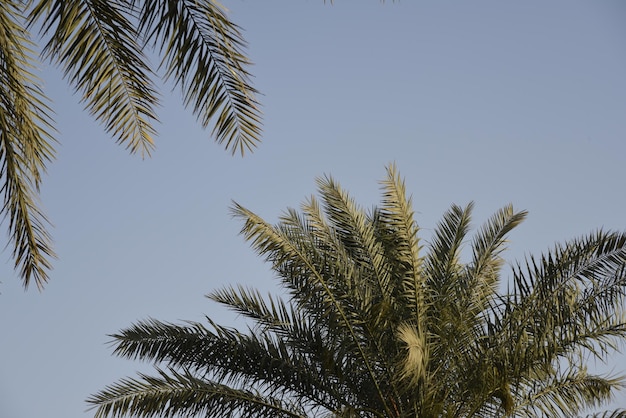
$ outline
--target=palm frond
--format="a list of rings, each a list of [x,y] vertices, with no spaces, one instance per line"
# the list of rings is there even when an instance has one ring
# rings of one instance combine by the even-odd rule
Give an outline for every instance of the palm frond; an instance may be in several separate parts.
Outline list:
[[[323,214],[313,199],[304,207],[305,219],[293,211],[281,218],[282,224],[290,231],[297,231],[294,236],[306,236],[307,252],[317,266],[329,266],[320,270],[354,327],[355,333],[361,341],[356,347],[382,366],[380,380],[392,393],[400,394],[400,389],[393,378],[395,356],[401,353],[394,335],[400,321],[394,313],[401,304],[393,300],[401,295],[396,282],[391,281],[393,269],[398,270],[397,261],[385,253],[384,243],[376,228],[376,218],[365,213],[354,201],[331,177],[318,178],[318,188],[323,204]],[[342,342],[342,346],[354,346],[354,339]],[[294,297],[298,302],[302,299],[300,290]],[[329,314],[322,316],[328,322]],[[319,225],[322,231],[316,230]],[[314,315],[315,309],[310,310]]]
[[[296,398],[332,410],[349,403],[346,397],[349,391],[342,388],[341,380],[347,381],[343,385],[350,386],[350,379],[321,373],[322,364],[329,365],[337,355],[332,349],[322,350],[328,344],[319,333],[307,330],[305,321],[278,335],[261,331],[259,335],[252,333],[248,335],[217,325],[210,320],[213,332],[197,322],[178,325],[149,320],[140,322],[114,336],[115,354],[122,357],[166,364],[170,368],[184,369],[204,379],[210,376],[220,382],[258,389],[262,393],[269,393],[282,398]],[[308,349],[321,354],[317,357],[300,356],[301,348],[306,345]],[[336,390],[327,390],[329,384]]]
[[[119,334],[111,335],[115,346],[114,354],[120,357],[158,363],[164,362],[170,365],[180,365],[191,369],[197,362],[197,350],[201,350],[206,344],[210,344],[214,336],[208,329],[201,324],[194,322],[188,323],[184,326],[167,323],[151,319],[140,322],[124,330]]]
[[[423,321],[426,314],[424,297],[426,276],[423,272],[422,260],[419,255],[420,247],[418,235],[418,227],[415,221],[411,198],[407,197],[404,182],[397,173],[395,165],[391,165],[387,170],[387,177],[382,183],[383,190],[382,205],[379,211],[379,215],[374,217],[378,230],[379,239],[383,242],[387,260],[395,260],[392,265],[395,269],[391,275],[399,280],[392,288],[401,294],[393,296],[405,298],[410,303],[403,303],[398,306],[409,306],[409,314],[403,314],[403,321],[411,321],[423,328]]]
[[[467,291],[458,286],[462,282],[463,266],[460,259],[461,247],[468,232],[472,206],[471,202],[466,208],[454,205],[447,211],[435,230],[424,261],[424,273],[426,277],[426,303],[428,307],[428,318],[427,327],[432,347],[430,358],[432,370],[437,370],[442,367],[447,368],[446,380],[441,379],[437,384],[443,392],[439,395],[442,399],[447,397],[446,392],[455,391],[462,381],[457,374],[468,372],[461,367],[467,365],[464,353],[466,348],[471,347],[474,339],[474,324],[465,322],[466,316],[462,309],[464,305],[462,299]]]
[[[375,323],[386,319],[389,305],[393,303],[393,295],[394,287],[391,281],[391,263],[386,259],[383,245],[377,236],[377,232],[371,219],[355,202],[331,177],[318,178],[318,188],[324,205],[323,209],[329,224],[341,244],[345,257],[340,264],[353,266],[352,274],[359,277],[345,278],[346,283],[359,284],[347,291],[353,303],[362,304],[356,310],[360,312],[371,312],[374,316],[370,319]]]
[[[342,237],[342,227],[336,225],[334,220],[326,217],[316,199],[312,198],[302,206],[304,217],[291,209],[281,219],[281,228],[293,239],[299,243],[303,250],[320,269],[330,288],[360,334],[366,335],[366,340],[376,343],[371,337],[370,329],[383,326],[383,322],[392,319],[389,315],[391,304],[389,300],[391,288],[387,284],[385,288],[377,278],[377,267],[372,265],[369,249],[380,246],[373,241],[378,239],[371,234],[371,221],[363,214],[344,215],[349,218],[358,219],[360,231],[364,231],[369,243],[363,246],[367,249],[360,251],[354,251],[354,242],[345,242]],[[299,286],[286,285],[292,290],[293,301],[312,315],[316,315],[316,307],[325,305],[324,292],[311,292],[307,297]],[[280,273],[290,276],[290,271],[284,270]],[[388,265],[387,261],[379,259],[380,263]],[[328,321],[328,316],[323,317]]]
[[[515,413],[524,416],[557,416],[561,414],[568,416],[578,416],[583,411],[590,408],[599,406],[610,401],[614,392],[622,387],[623,383],[621,379],[612,378],[606,378],[588,374],[585,370],[573,369],[564,375],[545,380],[535,380],[521,403],[517,405]]]
[[[280,336],[284,333],[288,333],[294,323],[290,310],[285,302],[281,299],[267,294],[267,301],[256,289],[247,289],[242,286],[237,286],[237,288],[230,287],[219,289],[207,295],[208,298],[225,306],[248,319],[253,320],[256,327],[264,332],[269,331],[276,333]]]
[[[247,291],[240,287],[236,290],[229,288],[210,294],[211,298],[230,307],[247,318],[254,319],[256,323],[252,333],[265,335],[269,332],[273,335],[272,342],[266,341],[263,345],[273,358],[270,365],[264,362],[264,356],[246,354],[246,358],[255,358],[265,371],[273,391],[280,391],[282,387],[289,387],[299,398],[310,400],[312,405],[322,406],[327,410],[337,410],[344,406],[356,403],[355,394],[364,398],[366,403],[371,401],[360,385],[363,379],[363,372],[360,368],[346,369],[342,366],[358,361],[358,355],[351,351],[333,332],[324,319],[309,315],[303,310],[296,310],[292,304],[290,310],[271,297],[266,304],[257,292]],[[279,371],[275,368],[279,363],[283,363]],[[247,366],[243,370],[252,370],[255,368]]]
[[[473,257],[467,273],[467,288],[477,296],[467,298],[478,305],[474,309],[482,310],[488,300],[498,289],[501,268],[504,263],[503,258],[499,256],[506,248],[506,235],[526,218],[527,211],[514,212],[512,205],[507,205],[494,214],[489,220],[479,231],[472,242]]]
[[[247,68],[251,64],[244,53],[245,42],[238,26],[229,21],[218,2],[189,0],[160,0],[152,2],[144,2],[141,12],[140,30],[147,39],[160,47],[164,60],[166,78],[173,78],[183,91],[185,104],[191,106],[204,128],[216,117],[213,132],[218,143],[222,143],[234,153],[238,150],[243,155],[245,151],[254,148],[260,139],[260,114],[255,96],[257,92],[251,85]]]
[[[273,418],[286,417],[300,418],[306,416],[304,411],[294,402],[286,402],[242,388],[238,389],[214,382],[198,378],[187,372],[180,372],[170,369],[169,373],[159,370],[159,378],[140,374],[140,379],[124,379],[117,383],[109,386],[87,400],[96,409],[95,417],[100,418],[109,416],[118,417],[128,416],[145,417],[203,416],[237,417],[248,416]]]
[[[471,214],[474,204],[470,203],[464,209],[457,205],[452,205],[436,228],[425,259],[425,266],[429,281],[429,287],[439,295],[443,295],[450,291],[462,269],[460,258],[461,247],[468,232],[471,218]]]
[[[541,257],[539,263],[530,258],[525,271],[518,267],[514,274],[515,286],[513,294],[508,296],[502,326],[505,333],[503,340],[524,341],[523,347],[526,359],[518,358],[514,361],[517,367],[528,368],[551,364],[556,358],[585,349],[599,357],[615,348],[615,341],[626,337],[626,322],[623,305],[626,297],[626,234],[600,231],[582,239],[572,241],[564,246],[558,246],[550,253]]]
[[[124,0],[40,0],[32,10],[30,17],[31,24],[42,19],[42,34],[51,34],[43,53],[64,68],[65,75],[77,91],[81,93],[87,108],[120,143],[124,144],[133,153],[148,155],[154,146],[153,137],[155,132],[152,124],[157,120],[153,109],[158,100],[151,78],[152,73],[138,41],[140,37],[133,23],[137,10]]]
[[[375,387],[376,395],[386,410],[391,410],[381,387],[384,382],[380,381],[375,369],[375,362],[369,354],[368,347],[369,341],[363,338],[361,316],[355,318],[351,313],[358,313],[350,308],[351,304],[349,299],[343,297],[346,293],[338,292],[333,283],[338,279],[324,270],[330,261],[324,257],[316,257],[317,248],[305,235],[306,228],[293,211],[282,217],[281,225],[273,227],[251,212],[236,203],[232,209],[233,215],[244,220],[242,233],[260,255],[265,255],[280,275],[285,285],[299,295],[295,298],[299,306],[310,305],[309,313],[323,318],[333,327],[339,327],[334,333],[341,336],[344,350],[355,352],[363,367],[363,372]]]
[[[48,220],[38,205],[38,196],[41,177],[47,164],[54,156],[52,145],[50,111],[37,79],[31,71],[35,66],[32,57],[32,45],[27,32],[23,27],[22,2],[5,1],[0,6],[0,177],[2,183],[1,191],[4,196],[2,214],[9,218],[9,229],[11,240],[14,245],[13,254],[15,269],[19,269],[19,274],[26,289],[29,285],[32,279],[40,290],[48,280],[48,272],[51,268],[50,259],[55,257],[50,236],[47,230]]]

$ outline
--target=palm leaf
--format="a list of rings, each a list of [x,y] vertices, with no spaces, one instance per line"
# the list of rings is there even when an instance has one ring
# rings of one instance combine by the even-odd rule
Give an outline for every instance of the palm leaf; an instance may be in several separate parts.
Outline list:
[[[387,169],[387,179],[382,182],[383,189],[382,206],[374,217],[378,235],[383,244],[387,260],[393,260],[394,271],[390,275],[400,281],[392,286],[393,291],[398,293],[393,297],[406,299],[410,303],[400,303],[399,306],[407,306],[411,309],[403,315],[402,321],[411,321],[417,323],[421,329],[425,326],[423,322],[426,315],[426,308],[424,299],[425,283],[426,276],[423,272],[422,260],[419,255],[420,248],[418,234],[419,228],[415,222],[411,199],[406,197],[406,191],[404,182],[399,176],[393,164]]]
[[[526,218],[527,212],[514,212],[512,205],[507,205],[496,213],[479,231],[475,237],[472,245],[473,253],[466,277],[468,281],[465,286],[474,294],[467,298],[475,306],[466,306],[476,312],[482,311],[492,296],[498,289],[501,268],[505,261],[499,256],[506,248],[506,235]]]
[[[33,8],[30,18],[32,24],[41,18],[43,34],[51,34],[44,50],[45,56],[62,65],[66,76],[77,91],[81,93],[88,109],[120,143],[124,144],[133,153],[149,154],[154,145],[153,138],[154,133],[153,122],[157,120],[153,109],[158,100],[151,78],[152,73],[138,41],[140,37],[131,19],[138,11],[122,0],[41,0]]]
[[[530,260],[525,272],[519,267],[515,273],[515,285],[514,294],[508,298],[506,310],[503,319],[503,329],[506,334],[503,339],[516,341],[523,340],[532,345],[525,348],[526,362],[519,358],[515,362],[518,367],[532,367],[541,359],[540,364],[549,365],[559,356],[585,349],[599,357],[608,350],[615,348],[614,341],[625,336],[624,310],[621,304],[626,294],[626,234],[599,232],[579,240],[574,240],[565,246],[557,246],[552,253],[542,256],[540,262]]]
[[[595,406],[599,406],[611,400],[612,391],[621,386],[620,379],[613,379],[590,375],[583,370],[570,370],[564,375],[545,380],[534,381],[524,399],[516,408],[515,414],[522,416],[555,416],[562,414],[569,416],[578,416],[585,409]]]
[[[289,387],[301,399],[309,399],[313,405],[323,406],[327,410],[339,410],[343,406],[356,403],[353,398],[355,393],[363,396],[365,402],[371,402],[359,385],[362,380],[362,370],[346,370],[340,365],[355,361],[355,356],[346,346],[343,339],[337,337],[324,319],[313,315],[308,315],[306,310],[295,310],[291,304],[291,310],[279,300],[270,297],[266,303],[257,292],[238,287],[237,291],[230,287],[210,294],[210,298],[225,305],[255,322],[254,333],[272,333],[276,338],[269,351],[274,359],[270,363],[274,365],[281,362],[283,371],[276,373],[274,367],[263,362],[263,356],[253,355],[269,374],[272,387],[277,386],[273,391],[280,391],[281,385]],[[300,353],[309,353],[303,357]]]
[[[309,312],[328,321],[331,327],[338,327],[342,332],[334,331],[342,336],[343,349],[355,353],[364,367],[363,373],[369,378],[376,390],[376,398],[380,400],[385,410],[391,410],[381,388],[382,382],[375,371],[375,364],[368,354],[367,341],[361,337],[361,322],[349,314],[355,312],[345,304],[350,301],[338,294],[332,283],[336,278],[324,272],[329,260],[324,257],[315,257],[316,248],[304,237],[306,228],[296,217],[283,216],[281,226],[274,228],[256,215],[236,203],[232,209],[234,216],[244,219],[242,232],[260,255],[265,255],[284,279],[287,279],[285,284],[298,292],[297,300],[300,306],[309,304]]]
[[[266,301],[256,289],[247,289],[239,285],[237,288],[229,287],[214,291],[206,297],[225,306],[248,319],[252,320],[257,327],[264,331],[271,331],[280,334],[289,332],[291,327],[294,322],[288,307],[282,299],[273,297],[269,294]]]
[[[469,204],[466,208],[454,205],[447,211],[435,230],[429,249],[424,261],[424,273],[426,277],[426,303],[429,309],[428,314],[427,331],[431,340],[430,367],[434,374],[442,367],[447,369],[446,378],[434,383],[439,386],[437,398],[442,399],[450,398],[449,393],[459,390],[458,385],[464,381],[459,375],[468,371],[461,368],[467,364],[463,352],[471,346],[474,339],[472,324],[468,324],[463,321],[462,303],[463,291],[457,287],[463,273],[463,267],[460,260],[461,247],[468,232],[471,212],[473,204]]]
[[[0,136],[0,173],[4,197],[3,214],[9,218],[9,233],[14,246],[13,259],[26,288],[33,279],[40,289],[48,279],[51,258],[55,257],[47,227],[48,221],[38,206],[38,190],[46,162],[53,158],[50,111],[37,80],[32,73],[33,61],[28,29],[39,25],[45,45],[41,54],[62,68],[66,78],[81,97],[86,108],[118,142],[134,153],[148,156],[154,147],[157,95],[152,79],[154,75],[144,51],[146,44],[153,43],[162,55],[166,78],[171,78],[183,89],[185,105],[192,107],[204,127],[213,121],[215,138],[233,152],[251,149],[259,142],[261,117],[246,68],[251,65],[243,52],[245,43],[238,27],[229,21],[223,9],[214,2],[181,1],[91,0],[38,0],[25,2],[5,1],[0,6],[0,95]]]
[[[140,374],[140,379],[124,379],[118,383],[107,387],[98,394],[89,398],[88,402],[97,407],[95,417],[99,418],[109,416],[119,417],[126,416],[149,417],[171,417],[182,414],[186,416],[211,416],[230,417],[249,416],[273,418],[284,417],[300,418],[306,415],[294,402],[287,403],[243,388],[238,389],[203,379],[199,379],[187,372],[180,373],[172,370],[167,373],[158,369],[160,377],[153,377]]]
[[[384,298],[390,298],[390,288],[389,284],[390,276],[387,263],[384,263],[384,252],[380,242],[376,238],[376,231],[365,213],[357,206],[352,198],[346,193],[341,188],[331,177],[318,178],[318,189],[324,204],[324,210],[329,223],[332,227],[351,261],[359,268],[371,269],[370,274],[365,273],[365,278],[371,277],[378,290],[378,294]]]
[[[228,20],[223,10],[216,2],[189,0],[158,0],[144,3],[140,13],[140,32],[145,36],[147,41],[159,46],[163,55],[166,78],[172,78],[181,87],[186,105],[191,107],[205,128],[216,116],[214,132],[218,143],[222,143],[234,153],[239,150],[241,154],[255,147],[260,137],[260,114],[255,96],[257,92],[249,82],[249,74],[245,68],[251,64],[243,52],[245,43],[238,27]]]
[[[455,204],[445,213],[443,218],[435,230],[425,261],[426,272],[429,282],[429,288],[436,292],[437,297],[442,297],[453,289],[457,278],[462,270],[460,258],[461,247],[468,232],[473,207],[473,203],[469,203],[464,209]]]
[[[293,332],[303,330],[304,321],[286,335],[282,334],[277,339],[263,331],[260,335],[245,335],[231,329],[219,326],[210,321],[215,331],[211,331],[198,323],[189,323],[183,326],[149,320],[137,324],[115,336],[115,354],[122,357],[164,363],[169,367],[181,368],[202,376],[212,376],[220,382],[235,383],[244,387],[255,388],[282,398],[310,399],[313,404],[320,405],[330,410],[337,409],[340,405],[349,403],[345,398],[345,390],[329,391],[325,389],[330,385],[329,377],[318,372],[322,370],[321,363],[332,361],[329,357],[312,358],[298,355],[299,351],[293,349],[292,343],[314,345],[317,351],[326,344],[317,333]],[[327,350],[327,356],[333,356],[333,350]],[[339,387],[335,379],[332,386]]]
[[[46,217],[38,206],[38,194],[42,174],[45,170],[45,164],[53,158],[50,116],[50,110],[42,93],[37,79],[31,71],[35,66],[32,59],[32,44],[22,24],[24,20],[21,12],[22,2],[5,1],[0,6],[0,79],[0,177],[2,181],[1,190],[4,196],[2,211],[9,219],[9,229],[11,240],[14,244],[13,255],[15,266],[19,270],[25,289],[29,286],[32,279],[40,290],[48,279],[48,272],[51,268],[50,259],[55,257],[50,236],[46,228],[49,223]]]

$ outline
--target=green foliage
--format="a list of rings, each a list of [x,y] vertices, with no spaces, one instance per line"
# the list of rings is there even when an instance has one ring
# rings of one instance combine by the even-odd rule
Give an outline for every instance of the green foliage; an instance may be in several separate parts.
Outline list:
[[[137,416],[141,417],[206,416],[305,417],[309,416],[364,417],[574,416],[592,412],[606,403],[625,382],[622,378],[589,374],[585,365],[591,356],[604,361],[626,336],[626,234],[600,231],[568,243],[514,268],[508,291],[501,294],[503,258],[509,232],[527,216],[505,205],[468,241],[473,204],[451,207],[423,248],[419,241],[411,200],[406,197],[405,186],[392,165],[382,186],[382,205],[369,212],[363,211],[331,177],[318,180],[320,199],[311,196],[298,211],[289,209],[274,226],[236,203],[232,213],[244,222],[242,232],[257,253],[271,264],[285,292],[283,297],[264,296],[254,289],[230,286],[207,296],[247,319],[251,325],[245,332],[220,325],[207,318],[208,326],[200,323],[173,324],[152,320],[142,321],[113,336],[116,356],[154,362],[158,376],[123,380],[88,398],[98,417]],[[624,416],[626,411],[608,411],[599,416]],[[460,251],[469,244],[469,257]]]
[[[57,0],[18,1],[0,1],[0,178],[4,200],[2,211],[8,217],[11,240],[14,245],[13,257],[25,287],[33,280],[40,289],[46,283],[54,254],[47,229],[48,221],[37,205],[40,181],[46,165],[54,156],[50,110],[48,102],[33,71],[39,64],[32,51],[38,48],[31,42],[31,30],[40,27],[43,57],[63,68],[66,79],[80,96],[86,108],[114,138],[131,152],[147,156],[153,150],[158,96],[154,81],[157,76],[174,82],[182,91],[185,105],[191,108],[203,127],[214,124],[213,133],[216,140],[234,153],[252,149],[260,139],[261,116],[247,69],[250,64],[244,53],[245,43],[238,27],[229,20],[220,5],[213,1],[176,0]],[[156,74],[144,51],[153,51],[161,60],[162,74]]]

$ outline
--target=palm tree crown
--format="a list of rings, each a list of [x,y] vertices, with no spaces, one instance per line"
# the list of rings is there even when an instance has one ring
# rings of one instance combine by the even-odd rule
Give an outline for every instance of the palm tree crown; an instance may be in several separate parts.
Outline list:
[[[4,200],[2,211],[9,219],[10,238],[14,245],[13,259],[26,288],[32,279],[40,289],[48,279],[51,258],[55,257],[47,230],[48,220],[38,207],[37,200],[42,173],[54,154],[51,109],[34,71],[39,66],[33,50],[42,49],[43,57],[62,67],[68,81],[81,96],[86,108],[118,142],[125,145],[130,152],[148,156],[154,145],[154,124],[157,120],[158,95],[154,80],[157,74],[181,87],[185,105],[191,107],[204,128],[214,122],[214,137],[234,153],[253,149],[260,137],[260,114],[247,69],[250,63],[243,52],[245,43],[238,27],[229,20],[217,1],[177,0],[53,0],[24,1],[8,0],[0,2],[0,178]],[[30,30],[39,26],[44,44],[40,49],[32,42]],[[160,58],[160,74],[148,60],[146,47]]]
[[[472,205],[450,207],[427,244],[422,246],[405,186],[392,165],[382,186],[382,204],[366,213],[329,176],[318,180],[321,199],[309,198],[299,211],[288,210],[274,226],[236,203],[232,212],[244,222],[242,232],[258,253],[270,262],[285,291],[284,297],[264,296],[249,287],[227,287],[208,296],[249,319],[253,325],[244,332],[220,325],[207,317],[208,326],[198,323],[174,324],[146,319],[114,336],[115,355],[155,362],[158,375],[123,379],[89,398],[97,417],[114,416],[167,417],[173,416],[250,417],[396,417],[573,416],[594,411],[609,400],[624,383],[621,378],[592,374],[585,368],[588,358],[604,359],[626,337],[624,298],[626,291],[626,234],[600,231],[557,247],[548,253],[515,266],[506,292],[501,274],[507,234],[527,216],[506,205],[484,224],[469,242],[470,255],[461,257],[462,245],[467,242]],[[624,416],[625,411],[607,411],[603,416]]]

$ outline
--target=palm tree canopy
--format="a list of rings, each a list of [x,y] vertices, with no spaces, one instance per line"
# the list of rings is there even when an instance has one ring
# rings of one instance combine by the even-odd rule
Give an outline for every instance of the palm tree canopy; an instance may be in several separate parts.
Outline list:
[[[503,280],[504,252],[509,232],[523,221],[527,214],[508,205],[499,210],[468,240],[473,205],[450,207],[427,242],[421,243],[411,201],[393,165],[382,183],[382,204],[366,212],[330,177],[319,178],[319,196],[304,201],[300,212],[289,208],[273,226],[237,203],[232,213],[244,222],[242,232],[257,253],[270,263],[284,291],[281,296],[263,295],[255,289],[230,286],[207,296],[248,319],[248,330],[225,327],[208,318],[206,323],[175,324],[148,319],[112,336],[116,355],[155,363],[156,376],[141,375],[114,383],[88,399],[98,417],[114,416],[163,417],[179,416],[262,417],[368,417],[573,416],[598,410],[625,384],[622,377],[592,374],[586,367],[589,358],[603,360],[626,339],[626,233],[598,231],[513,266],[510,281]],[[595,416],[625,416],[626,411],[606,411]]]
[[[13,259],[26,288],[33,280],[39,289],[46,283],[54,254],[48,232],[48,220],[38,207],[38,193],[42,174],[48,162],[55,157],[51,107],[35,74],[39,63],[35,50],[41,50],[43,58],[51,61],[63,69],[65,77],[82,99],[86,108],[116,140],[131,152],[147,156],[153,148],[159,98],[155,82],[157,76],[173,82],[183,93],[184,104],[191,108],[204,128],[212,125],[215,139],[233,153],[251,150],[260,140],[261,118],[255,90],[249,82],[249,61],[244,53],[245,42],[238,27],[228,19],[223,8],[216,1],[176,0],[54,0],[22,1],[8,0],[0,3],[0,178],[4,202],[2,212],[9,220],[10,239],[14,246]],[[154,67],[145,53],[147,46],[162,61]],[[43,43],[39,48],[32,40],[32,32],[37,29]]]

